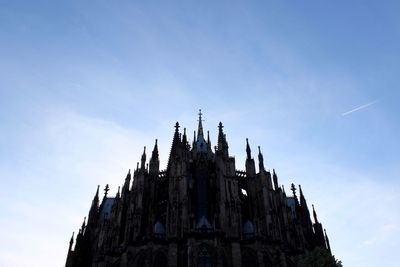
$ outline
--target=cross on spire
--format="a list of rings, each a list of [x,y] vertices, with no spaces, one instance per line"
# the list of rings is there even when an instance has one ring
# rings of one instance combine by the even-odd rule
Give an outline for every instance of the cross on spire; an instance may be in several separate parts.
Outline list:
[[[291,187],[291,189],[293,193],[293,196],[296,196],[296,189],[294,184],[292,182]]]
[[[203,116],[201,109],[199,109],[199,114],[198,112],[199,118],[198,122],[199,121],[200,123],[200,121],[204,121],[202,118],[202,114]]]
[[[176,122],[175,126],[174,127],[176,128],[176,132],[178,132],[179,127],[180,129],[179,122]]]
[[[201,111],[201,109],[199,109],[199,113],[198,114],[199,116],[198,123],[199,121],[198,126],[198,136],[197,134],[198,139],[197,137],[198,140],[202,138],[203,139],[204,139],[203,128],[202,123],[204,120],[202,119],[202,115],[203,115]]]

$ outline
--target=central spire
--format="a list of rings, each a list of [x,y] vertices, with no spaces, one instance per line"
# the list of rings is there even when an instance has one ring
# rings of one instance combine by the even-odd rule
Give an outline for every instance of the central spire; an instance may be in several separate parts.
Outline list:
[[[201,109],[199,109],[199,114],[198,112],[199,117],[198,124],[198,132],[197,139],[199,139],[199,136],[203,136],[204,139],[203,127],[202,124],[203,119],[202,121],[202,115],[203,115],[201,111]]]
[[[197,137],[197,152],[200,153],[204,152],[205,154],[207,151],[207,144],[204,138],[203,128],[202,123],[202,113],[200,108],[199,113],[199,119]]]

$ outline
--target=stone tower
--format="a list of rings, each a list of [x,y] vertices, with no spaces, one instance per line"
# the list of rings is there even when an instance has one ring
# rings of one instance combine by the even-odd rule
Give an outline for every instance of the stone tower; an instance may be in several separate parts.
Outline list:
[[[179,122],[176,123],[167,168],[160,171],[158,146],[156,141],[148,165],[146,165],[146,147],[133,174],[129,171],[122,186],[114,197],[107,196],[109,189],[107,184],[103,198],[100,202],[98,187],[92,202],[88,217],[83,223],[76,237],[75,244],[72,236],[69,246],[66,267],[126,267],[130,266],[147,267],[242,267],[251,266],[267,267],[279,266],[284,267],[296,266],[296,259],[317,247],[331,253],[328,239],[313,207],[314,224],[311,220],[309,210],[302,190],[299,185],[299,198],[296,194],[296,187],[292,184],[292,195],[288,197],[280,184],[276,173],[265,170],[261,150],[258,146],[258,173],[256,168],[249,143],[246,138],[246,156],[245,171],[237,170],[235,166],[235,159],[229,155],[229,145],[220,122],[217,143],[213,150],[208,133],[204,135],[201,112],[199,112],[198,132],[194,134],[192,145],[189,144],[185,128],[182,135],[179,130]]]

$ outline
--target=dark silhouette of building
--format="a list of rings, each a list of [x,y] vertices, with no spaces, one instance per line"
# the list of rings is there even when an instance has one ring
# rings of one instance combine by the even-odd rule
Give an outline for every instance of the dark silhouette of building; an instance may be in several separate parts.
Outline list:
[[[105,267],[146,266],[157,267],[190,266],[197,267],[296,266],[296,259],[317,247],[325,249],[330,253],[329,241],[313,207],[314,224],[311,220],[309,210],[300,185],[297,197],[295,185],[291,185],[292,196],[287,196],[283,187],[278,184],[277,173],[265,170],[263,156],[258,146],[258,173],[247,138],[245,171],[236,170],[234,158],[229,156],[227,140],[220,122],[217,145],[212,149],[209,134],[204,135],[200,111],[197,131],[190,146],[185,128],[180,134],[177,121],[168,163],[166,170],[160,170],[158,146],[156,141],[148,165],[145,150],[133,174],[129,171],[122,186],[114,197],[108,197],[109,186],[106,185],[104,197],[100,200],[98,187],[87,218],[77,234],[74,248],[74,237],[71,238],[65,267],[88,266]]]

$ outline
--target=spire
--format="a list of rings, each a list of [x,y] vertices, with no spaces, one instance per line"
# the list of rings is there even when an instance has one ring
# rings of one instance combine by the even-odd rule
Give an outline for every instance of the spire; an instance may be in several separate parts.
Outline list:
[[[144,150],[141,158],[141,170],[144,170],[145,169],[146,155],[146,146],[144,146]]]
[[[179,131],[180,125],[179,127],[179,122],[176,122],[175,127],[174,125],[175,130],[173,140],[172,146],[174,147],[175,146],[179,143],[180,139],[179,135]]]
[[[256,174],[255,165],[254,159],[251,158],[251,151],[250,146],[248,140],[248,138],[246,138],[246,149],[247,157],[245,162],[246,172],[248,178],[253,177],[255,177]]]
[[[313,212],[314,222],[317,223],[318,223],[317,215],[315,209],[314,210],[314,206],[312,203]]]
[[[91,207],[89,211],[88,222],[88,224],[92,225],[97,219],[98,218],[99,204],[99,189],[100,185],[98,185],[95,195],[93,199]],[[85,218],[86,220],[86,217]]]
[[[218,128],[219,128],[218,141],[218,152],[227,157],[229,156],[228,149],[228,145],[227,143],[225,134],[223,132],[223,127],[222,122],[220,122]]]
[[[306,201],[301,188],[301,185],[299,185],[300,197],[300,203],[302,206],[307,207]]]
[[[72,251],[72,247],[74,242],[74,231],[73,233],[70,240],[69,245],[69,251]]]
[[[110,189],[109,190],[109,186],[107,183],[104,190],[104,198],[107,198],[108,192]]]
[[[159,156],[158,147],[158,139],[155,139],[155,143],[152,153],[152,159],[156,159],[157,157],[157,160]]]
[[[179,140],[179,131],[180,125],[179,127],[179,122],[176,122],[175,126],[173,127],[175,127],[175,131],[174,135],[173,142],[176,142],[176,144]]]
[[[116,195],[116,199],[119,199],[120,197],[120,186],[118,186],[118,190]]]
[[[291,190],[293,194],[293,197],[296,197],[296,189],[294,184],[292,182],[291,186]]]
[[[174,159],[176,155],[176,151],[179,146],[179,145],[181,141],[179,135],[179,131],[180,125],[179,127],[179,122],[176,122],[175,126],[175,130],[173,139],[171,149],[169,158],[168,162],[167,169],[170,169],[170,165],[172,160]]]
[[[99,191],[100,185],[97,185],[96,195],[95,193],[94,198],[95,199],[99,199]]]
[[[122,193],[125,194],[125,192],[129,190],[130,183],[131,179],[131,169],[129,169],[127,174],[125,180],[122,190]]]
[[[218,129],[219,127],[218,142],[218,149],[221,150],[223,146],[224,140],[223,127],[224,127],[222,123],[223,122],[219,122]]]
[[[298,198],[297,198],[295,185],[292,183],[291,186],[291,192],[292,190],[294,200],[296,204],[296,208],[300,207],[299,206]]]
[[[149,171],[151,173],[158,173],[159,169],[159,158],[158,147],[158,143],[157,145],[158,140],[156,138],[154,148],[153,150],[151,160],[150,158]]]
[[[92,202],[92,205],[91,209],[95,209],[97,210],[99,203],[99,189],[100,185],[98,185],[95,195]]]
[[[210,138],[209,131],[207,131],[207,147],[208,151],[212,152],[211,149],[212,151],[211,147],[211,143]]]
[[[80,232],[83,234],[86,227],[86,218],[85,216],[81,227]]]
[[[98,201],[99,195],[99,189],[100,185],[98,185],[95,195],[94,200],[97,199]]]
[[[193,141],[192,144],[192,148],[195,149],[196,147],[196,131],[194,131]]]
[[[277,190],[279,186],[278,183],[278,178],[276,174],[275,169],[273,169],[273,178],[274,186],[275,190]]]
[[[326,229],[324,229],[326,244],[326,246],[330,254],[331,254],[331,250],[328,236],[326,232]]]
[[[264,167],[264,161],[263,156],[261,152],[260,146],[258,146],[259,154],[258,153],[259,164],[259,168],[260,172],[265,170]]]
[[[204,137],[202,122],[202,117],[201,108],[199,111],[199,120],[198,128],[197,139],[196,143],[197,153],[206,153],[208,148],[208,145],[205,140]]]
[[[187,141],[186,128],[184,128],[184,134],[183,132],[182,142],[186,149],[187,145]]]
[[[198,112],[199,117],[198,124],[198,133],[197,138],[199,139],[200,136],[204,136],[203,131],[202,120],[203,122],[202,117],[202,113],[200,108],[199,110],[199,114]]]
[[[246,138],[246,147],[247,159],[249,159],[250,161],[251,157],[251,150],[249,145],[248,138]]]

